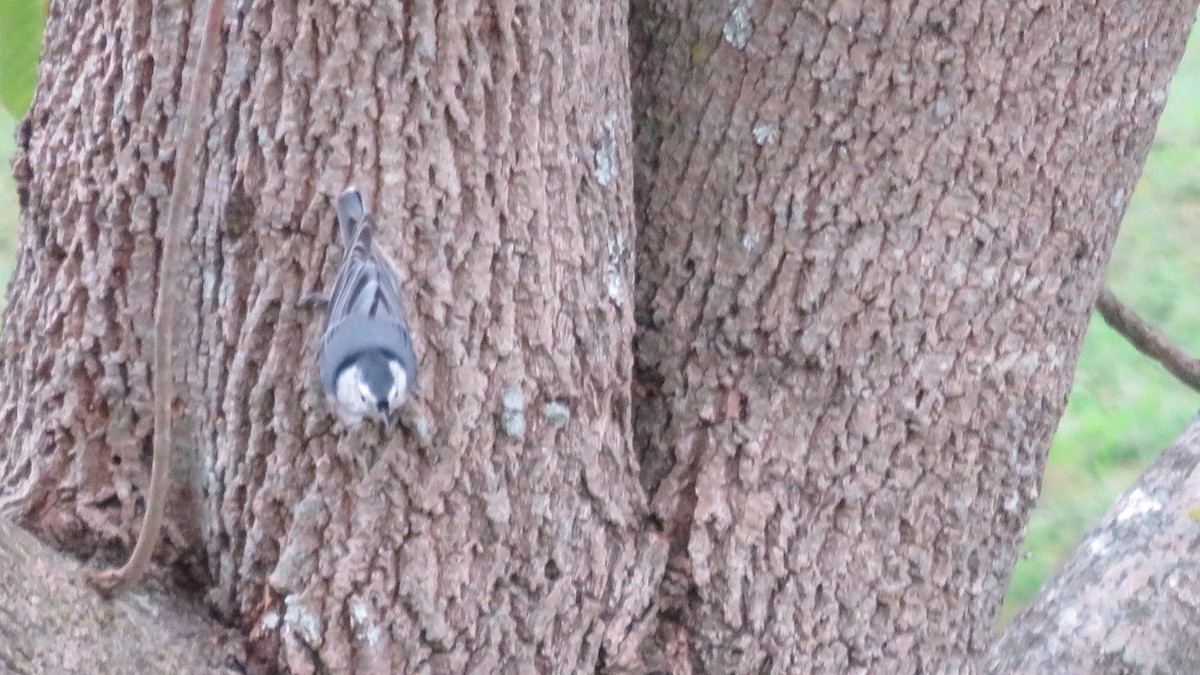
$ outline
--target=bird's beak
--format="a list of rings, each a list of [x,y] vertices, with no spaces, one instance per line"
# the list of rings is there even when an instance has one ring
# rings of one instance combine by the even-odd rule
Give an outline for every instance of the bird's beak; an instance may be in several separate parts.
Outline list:
[[[390,421],[390,410],[387,402],[381,402],[377,408],[378,418],[383,426],[388,426]]]

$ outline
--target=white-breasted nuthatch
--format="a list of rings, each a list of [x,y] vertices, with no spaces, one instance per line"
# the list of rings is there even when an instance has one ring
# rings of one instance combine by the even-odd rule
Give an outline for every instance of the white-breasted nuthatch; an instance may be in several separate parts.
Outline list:
[[[351,185],[338,197],[336,208],[339,229],[346,254],[329,299],[328,316],[318,364],[327,395],[343,421],[351,428],[358,427],[364,416],[373,415],[386,427],[392,412],[404,402],[410,392],[418,389],[415,354],[405,315],[399,282],[394,268],[373,242],[375,222],[367,210],[361,193]]]

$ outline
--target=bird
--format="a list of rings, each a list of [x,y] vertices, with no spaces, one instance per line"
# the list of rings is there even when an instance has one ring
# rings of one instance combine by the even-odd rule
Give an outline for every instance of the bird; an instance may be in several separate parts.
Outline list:
[[[393,413],[418,389],[417,360],[404,310],[402,293],[394,266],[374,243],[376,223],[358,189],[350,185],[338,196],[335,207],[341,240],[346,252],[328,301],[328,314],[317,361],[328,401],[348,428],[357,428],[367,416],[375,418],[386,428]]]

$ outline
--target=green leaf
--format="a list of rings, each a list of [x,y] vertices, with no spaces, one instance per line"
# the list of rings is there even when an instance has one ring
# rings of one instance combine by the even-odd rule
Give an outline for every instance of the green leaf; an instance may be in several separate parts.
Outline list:
[[[43,0],[0,0],[0,82],[0,103],[15,119],[23,116],[32,99],[36,83],[38,61],[40,56],[45,18]]]

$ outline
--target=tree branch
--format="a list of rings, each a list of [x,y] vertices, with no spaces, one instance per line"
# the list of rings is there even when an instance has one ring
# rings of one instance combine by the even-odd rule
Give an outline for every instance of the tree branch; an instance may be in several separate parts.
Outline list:
[[[1089,533],[1031,603],[1007,628],[986,654],[985,673],[1132,672],[1145,673],[1194,672],[1200,660],[1200,547],[1196,546],[1200,522],[1200,420],[1199,416],[1118,501],[1101,523]]]
[[[158,541],[167,500],[172,449],[171,428],[172,408],[175,397],[172,352],[175,330],[175,309],[185,301],[182,297],[183,246],[187,227],[186,219],[198,182],[199,163],[193,159],[201,155],[203,139],[202,122],[210,95],[217,43],[224,13],[225,0],[209,0],[193,80],[185,85],[187,92],[183,130],[174,157],[175,177],[169,202],[167,220],[160,225],[163,232],[163,247],[158,273],[158,290],[154,312],[155,320],[154,359],[152,381],[154,400],[154,427],[151,477],[144,518],[134,549],[127,563],[122,568],[94,574],[90,579],[102,590],[115,595],[137,582],[147,569]]]
[[[202,618],[204,613],[173,596],[154,591],[141,591],[110,602],[104,600],[85,585],[79,583],[80,565],[37,541],[34,537],[6,520],[0,518],[0,673],[115,673],[119,672],[222,673],[244,672],[245,652],[239,635]]]
[[[1096,309],[1108,324],[1127,339],[1140,352],[1158,362],[1170,373],[1196,391],[1200,393],[1200,359],[1194,358],[1170,342],[1116,297],[1109,287],[1105,285],[1097,298]]]

